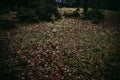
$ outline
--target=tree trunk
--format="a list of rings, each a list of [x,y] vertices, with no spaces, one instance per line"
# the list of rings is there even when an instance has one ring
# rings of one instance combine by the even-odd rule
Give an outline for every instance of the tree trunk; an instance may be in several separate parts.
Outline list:
[[[77,11],[81,10],[79,9],[80,5],[80,0],[76,0],[76,3]]]
[[[83,0],[83,9],[85,15],[88,11],[88,0]]]

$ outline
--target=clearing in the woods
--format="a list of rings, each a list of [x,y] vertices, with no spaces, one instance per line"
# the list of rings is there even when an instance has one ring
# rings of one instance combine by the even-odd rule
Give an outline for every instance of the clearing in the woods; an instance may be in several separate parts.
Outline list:
[[[119,43],[120,41],[119,36],[118,27],[120,28],[119,24],[112,25],[111,21],[109,22],[110,18],[107,17],[107,21],[100,24],[91,24],[91,22],[87,20],[76,19],[74,18],[69,18],[65,19],[65,18],[55,21],[54,25],[50,22],[42,22],[31,24],[19,24],[17,28],[6,31],[0,30],[0,40],[1,54],[0,58],[5,60],[1,64],[3,69],[2,69],[1,73],[3,72],[1,79],[15,79],[15,77],[11,76],[13,74],[21,80],[108,80],[115,79],[115,76],[117,76],[116,79],[119,79],[117,75],[119,75],[119,74],[116,67],[120,68],[119,67],[118,63],[113,60],[116,60],[118,56],[115,56],[114,53],[118,53],[119,55],[119,47],[120,49]],[[55,26],[56,30],[55,32],[52,32]],[[5,65],[8,64],[10,65]]]

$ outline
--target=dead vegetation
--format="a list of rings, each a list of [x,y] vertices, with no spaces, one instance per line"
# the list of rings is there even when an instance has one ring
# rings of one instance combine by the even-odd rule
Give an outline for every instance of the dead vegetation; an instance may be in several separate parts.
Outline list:
[[[105,27],[104,28],[102,24],[97,25],[93,24],[90,23],[90,21],[77,19],[61,19],[63,20],[56,21],[54,25],[49,22],[43,22],[32,24],[20,24],[18,28],[10,30],[11,31],[4,31],[0,30],[0,42],[3,43],[4,41],[5,46],[1,46],[2,54],[8,55],[8,64],[11,65],[15,65],[13,70],[9,69],[12,71],[15,69],[17,73],[13,74],[20,79],[18,80],[106,80],[103,69],[105,68],[105,65],[104,60],[108,54],[116,51],[116,47],[118,46],[119,40],[114,36],[118,35],[118,31],[112,27]],[[7,78],[10,73],[8,71],[8,74],[2,75],[1,79]],[[57,32],[53,33],[52,30],[54,26],[57,28]],[[4,64],[0,64],[3,68]]]

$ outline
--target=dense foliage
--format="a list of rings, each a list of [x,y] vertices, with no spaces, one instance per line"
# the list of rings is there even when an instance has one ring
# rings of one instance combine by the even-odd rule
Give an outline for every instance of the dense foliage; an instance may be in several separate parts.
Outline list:
[[[100,23],[104,18],[104,16],[103,11],[96,9],[91,9],[93,10],[89,10],[84,16],[85,19],[89,19],[93,21],[91,22],[97,24]]]
[[[36,22],[40,19],[38,17],[33,10],[29,9],[26,9],[22,8],[24,9],[19,9],[17,15],[17,17],[18,21],[23,22]]]
[[[45,20],[50,21],[51,20],[51,16],[54,14],[57,19],[61,18],[61,16],[56,6],[48,5],[43,5],[45,6],[38,7],[35,12],[36,12],[36,13],[39,17],[40,20]]]
[[[17,27],[16,26],[14,21],[6,20],[0,19],[0,29],[6,29],[4,30],[9,29]]]
[[[45,6],[41,6],[33,9],[31,8],[25,9],[27,8],[22,8],[17,11],[18,12],[17,15],[17,19],[22,22],[38,22],[39,20],[43,20],[50,21],[51,20],[51,16],[54,14],[57,19],[61,18],[61,16],[58,10],[57,11],[57,7],[50,5],[43,5]]]

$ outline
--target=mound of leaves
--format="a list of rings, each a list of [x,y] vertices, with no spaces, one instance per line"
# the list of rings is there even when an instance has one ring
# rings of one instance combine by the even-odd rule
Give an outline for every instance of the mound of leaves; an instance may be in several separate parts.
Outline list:
[[[80,13],[76,10],[71,13],[64,12],[63,16],[65,16],[67,18],[76,17],[80,17]]]

